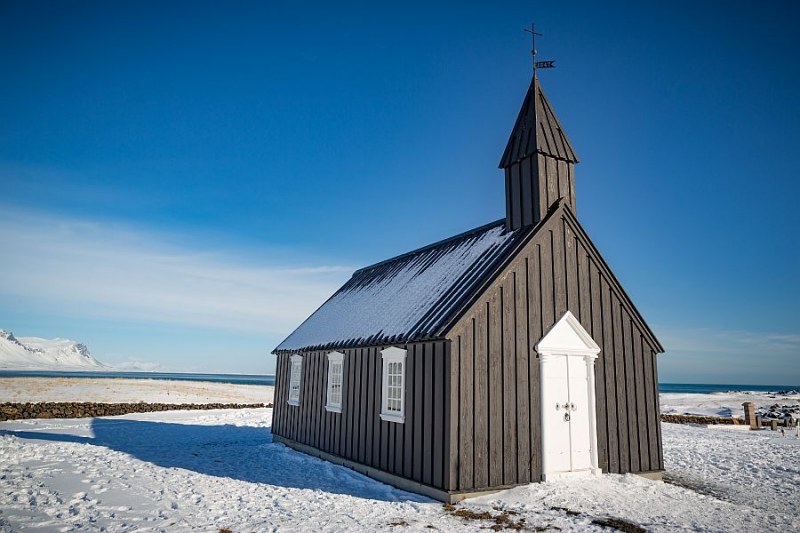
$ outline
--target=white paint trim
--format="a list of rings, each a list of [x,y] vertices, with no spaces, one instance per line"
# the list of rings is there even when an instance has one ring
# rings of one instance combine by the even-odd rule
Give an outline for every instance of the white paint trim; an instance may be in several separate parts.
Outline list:
[[[549,387],[544,377],[546,374],[546,366],[553,361],[554,357],[550,357],[542,355],[540,358],[540,370],[539,374],[540,394],[541,424],[542,474],[545,481],[547,480],[549,450],[550,446],[547,427],[546,412],[545,405],[549,399]]]
[[[326,402],[325,409],[330,412],[341,413],[342,409],[344,393],[344,354],[340,352],[335,351],[327,354],[328,364],[326,391]],[[339,390],[340,395],[338,404],[331,401],[332,391],[331,386],[333,382],[333,369],[336,364],[340,365]]]
[[[543,408],[541,421],[542,431],[541,439],[543,480],[548,481],[553,479],[583,475],[600,475],[601,471],[598,461],[597,440],[595,375],[595,362],[601,350],[597,344],[570,311],[567,311],[541,339],[534,347],[539,354],[540,364],[540,405],[544,406],[549,397],[549,389],[544,378],[548,364],[561,357],[583,357],[586,365],[589,410],[590,461],[592,466],[590,469],[568,472],[550,472],[548,468],[548,453],[550,444],[549,440],[547,418],[549,411]],[[585,346],[581,347],[566,347],[562,345],[565,327],[570,329]]]
[[[290,356],[290,364],[289,387],[287,402],[290,405],[299,406],[302,398],[302,367],[303,357],[297,354]],[[297,398],[292,398],[292,388],[296,377],[297,385]],[[295,363],[297,363],[298,367],[295,367]]]
[[[587,353],[584,349],[571,349],[567,348],[555,349],[552,348],[548,349],[542,349],[542,351],[537,350],[541,357],[556,356],[573,356],[590,357],[595,360],[599,355]]]
[[[382,357],[382,394],[380,418],[385,421],[399,423],[404,423],[406,378],[405,374],[406,370],[406,359],[407,351],[397,347],[390,347],[381,351]],[[389,410],[388,406],[389,402],[389,366],[393,363],[400,363],[401,367],[400,380],[400,410]]]
[[[539,354],[546,355],[592,355],[596,358],[601,350],[589,333],[585,330],[577,319],[570,311],[566,311],[564,315],[554,324],[536,345],[535,349]],[[569,348],[559,345],[556,339],[558,332],[564,329],[565,323],[577,335],[585,346],[578,348]]]
[[[390,414],[382,413],[378,416],[380,416],[381,420],[389,422],[400,423],[404,423],[404,416]]]
[[[590,441],[590,459],[595,475],[599,475],[600,471],[598,457],[596,410],[595,367],[595,361],[597,358],[597,354],[584,354],[584,360],[586,365],[588,394],[589,409]]]

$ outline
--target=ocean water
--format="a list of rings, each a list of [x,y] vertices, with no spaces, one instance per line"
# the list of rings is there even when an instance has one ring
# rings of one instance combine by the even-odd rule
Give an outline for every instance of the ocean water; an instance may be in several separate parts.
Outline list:
[[[742,391],[777,392],[777,391],[800,390],[800,386],[796,385],[792,386],[786,385],[785,386],[771,385],[767,386],[763,385],[722,384],[687,384],[665,383],[659,383],[659,392],[664,393],[674,393],[705,394],[717,392]]]
[[[71,378],[138,379],[148,379],[215,382],[223,383],[271,386],[275,384],[275,375],[226,374],[194,373],[135,372],[117,372],[77,371],[70,372],[54,371],[0,371],[0,377],[48,377]]]

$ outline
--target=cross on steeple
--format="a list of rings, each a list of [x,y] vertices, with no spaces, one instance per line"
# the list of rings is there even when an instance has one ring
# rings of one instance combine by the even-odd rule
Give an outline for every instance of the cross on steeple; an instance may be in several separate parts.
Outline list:
[[[537,68],[554,68],[555,66],[553,60],[543,61],[536,61],[536,56],[537,52],[535,43],[536,41],[536,36],[542,36],[544,35],[535,31],[535,24],[531,23],[531,28],[522,30],[531,34],[532,44],[532,50],[531,48],[533,72],[535,78]]]
[[[531,34],[532,44],[531,53],[532,57],[533,71],[535,76],[536,68],[537,68],[536,63],[536,53],[537,53],[535,44],[536,36],[543,36],[543,34],[535,32],[535,23],[531,23],[530,29],[524,29],[524,31]]]
[[[576,210],[575,193],[574,165],[578,162],[578,158],[540,84],[537,74],[537,69],[554,67],[554,61],[536,61],[537,52],[535,46],[536,37],[543,35],[535,31],[535,25],[524,31],[532,35],[533,76],[531,83],[499,165],[505,171],[506,193],[506,229],[512,230],[539,223],[547,215],[548,211],[559,199],[563,199],[572,211]]]

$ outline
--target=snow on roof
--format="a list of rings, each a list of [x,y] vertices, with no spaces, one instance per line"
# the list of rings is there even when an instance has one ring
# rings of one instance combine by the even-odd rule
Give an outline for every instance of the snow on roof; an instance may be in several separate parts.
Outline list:
[[[515,244],[527,233],[524,229],[511,232],[504,231],[505,219],[357,271],[353,274],[352,278],[278,346],[274,352],[335,348],[407,342],[431,338],[439,334],[439,330],[466,302],[480,283],[516,248]]]

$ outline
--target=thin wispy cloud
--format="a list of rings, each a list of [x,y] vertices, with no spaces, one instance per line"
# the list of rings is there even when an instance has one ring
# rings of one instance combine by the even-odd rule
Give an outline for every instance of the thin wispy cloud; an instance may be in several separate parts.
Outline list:
[[[794,385],[800,380],[800,335],[793,333],[749,331],[707,328],[656,328],[667,353],[659,357],[659,377],[664,382],[690,382]]]
[[[668,352],[673,351],[715,354],[759,355],[764,353],[775,354],[790,354],[794,353],[800,356],[800,334],[717,329],[705,328],[687,328],[662,331],[660,337]]]
[[[14,301],[39,311],[65,315],[177,324],[279,335],[288,333],[330,295],[354,270],[347,266],[284,264],[278,256],[265,266],[262,253],[259,258],[175,245],[176,237],[93,221],[6,211],[0,215],[0,242],[4,242],[0,264],[0,293],[7,302]]]

